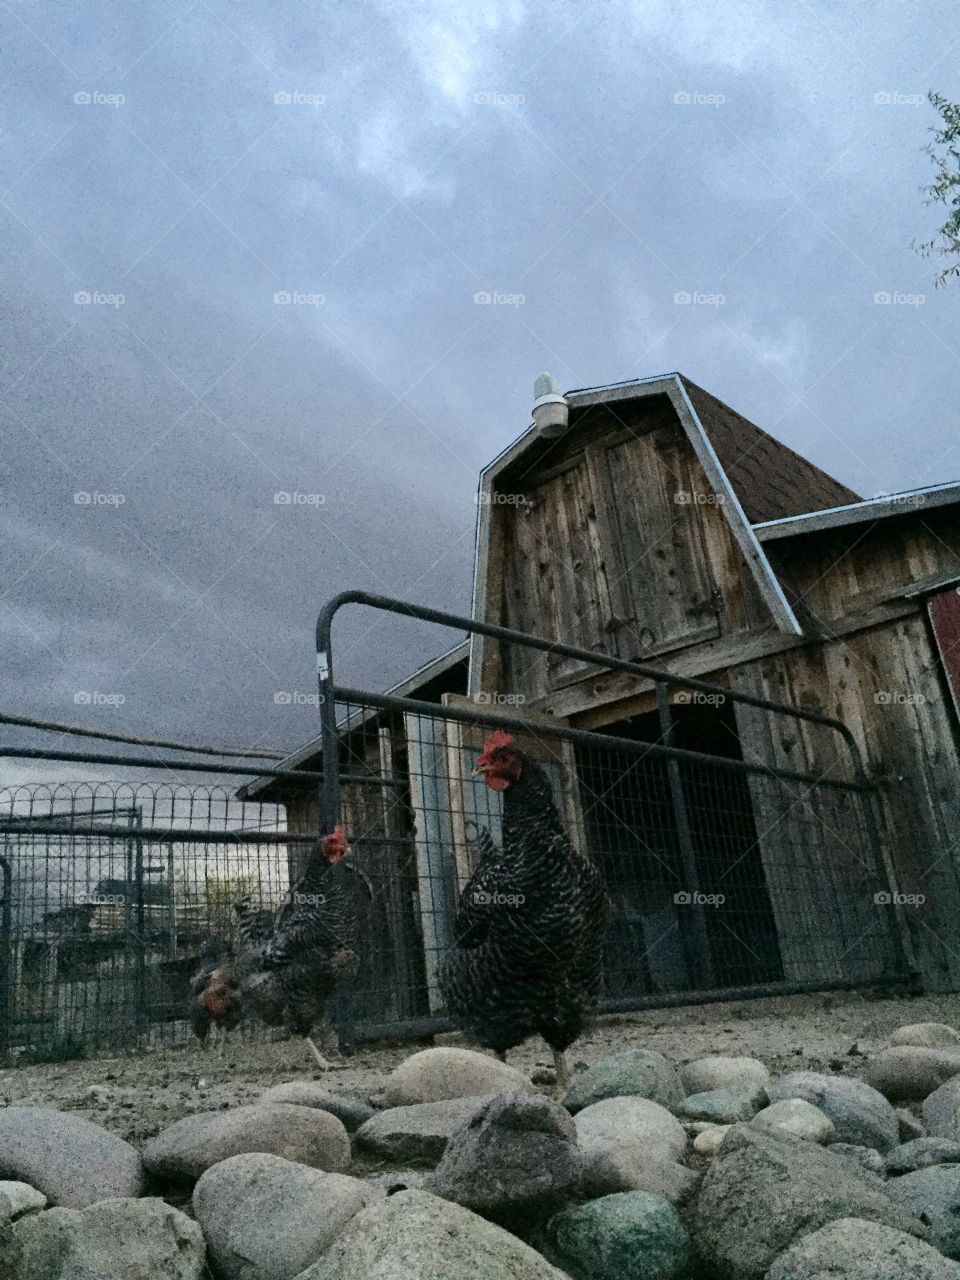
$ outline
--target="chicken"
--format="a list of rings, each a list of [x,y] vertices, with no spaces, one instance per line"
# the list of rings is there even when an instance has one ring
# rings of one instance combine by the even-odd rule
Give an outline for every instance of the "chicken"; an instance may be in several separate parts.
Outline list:
[[[229,958],[208,956],[191,979],[189,987],[191,1025],[194,1033],[206,1048],[210,1042],[209,1037],[211,1030],[215,1028],[218,1048],[221,1053],[225,1051],[229,1032],[239,1024],[243,1016],[243,1002],[240,979]]]
[[[357,951],[361,938],[364,912],[359,893],[371,894],[367,879],[353,867],[340,865],[349,850],[344,834],[338,827],[311,853],[304,872],[274,919],[264,912],[255,912],[247,899],[236,905],[240,931],[246,949],[243,988],[254,1011],[269,1025],[284,1025],[290,1033],[303,1036],[320,1070],[330,1067],[311,1038],[311,1030],[321,1018],[338,985],[356,974],[360,964]],[[339,1028],[341,1050],[349,1050],[350,1029],[342,1019]]]
[[[558,1092],[565,1090],[570,1077],[565,1052],[578,1036],[601,988],[603,938],[607,904],[600,872],[588,858],[577,851],[565,833],[544,768],[517,748],[509,734],[497,729],[488,737],[476,768],[489,787],[503,795],[502,851],[485,835],[481,859],[461,895],[455,925],[455,943],[441,968],[440,983],[449,1014],[481,1043],[501,1056],[532,1033],[539,1033],[553,1051]]]

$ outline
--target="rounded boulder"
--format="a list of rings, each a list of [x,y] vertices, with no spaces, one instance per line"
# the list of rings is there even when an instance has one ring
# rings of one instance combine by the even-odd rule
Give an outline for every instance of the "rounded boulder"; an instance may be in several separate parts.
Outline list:
[[[491,1056],[467,1049],[448,1047],[435,1047],[418,1052],[405,1059],[389,1076],[383,1089],[383,1105],[388,1108],[469,1097],[488,1096],[504,1092],[536,1092],[535,1086],[523,1073]]]
[[[383,1197],[383,1192],[371,1184],[344,1174],[325,1172],[269,1154],[249,1153],[233,1156],[212,1166],[197,1180],[192,1199],[195,1216],[204,1233],[212,1259],[225,1280],[289,1280],[324,1253],[355,1214]]]
[[[0,1177],[26,1182],[44,1194],[51,1205],[78,1209],[101,1200],[139,1196],[143,1186],[143,1170],[140,1154],[127,1142],[90,1121],[71,1113],[36,1107],[0,1107]]]
[[[213,1165],[232,1156],[252,1152],[273,1154],[323,1171],[340,1171],[349,1165],[351,1154],[350,1138],[341,1121],[327,1112],[311,1107],[275,1103],[243,1105],[227,1111],[203,1112],[181,1119],[150,1140],[143,1149],[144,1166],[153,1176],[173,1181],[194,1181]]]
[[[612,1097],[631,1096],[649,1099],[669,1108],[677,1106],[684,1096],[679,1077],[673,1063],[663,1055],[651,1050],[636,1049],[623,1051],[609,1056],[592,1065],[574,1079],[564,1099],[564,1104],[570,1112],[575,1113],[589,1106]]]

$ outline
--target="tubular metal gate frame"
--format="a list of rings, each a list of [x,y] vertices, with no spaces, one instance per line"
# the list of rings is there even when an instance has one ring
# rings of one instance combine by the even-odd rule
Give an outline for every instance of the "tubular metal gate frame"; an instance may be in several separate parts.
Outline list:
[[[318,785],[318,809],[323,833],[332,831],[341,814],[340,787],[347,778],[340,770],[341,738],[336,706],[343,703],[476,725],[525,731],[608,752],[612,747],[639,756],[653,755],[665,761],[684,872],[693,895],[699,891],[697,860],[679,766],[694,765],[854,792],[861,796],[864,823],[878,880],[889,889],[892,926],[890,931],[895,973],[871,979],[767,983],[745,987],[719,987],[601,1000],[602,1012],[620,1012],[759,996],[795,994],[808,991],[916,983],[918,975],[910,937],[900,902],[892,858],[880,837],[876,810],[880,790],[867,773],[860,748],[848,726],[838,719],[632,661],[374,593],[350,590],[327,600],[316,620],[316,643],[322,770]],[[521,716],[486,712],[480,707],[465,709],[389,694],[376,694],[334,684],[332,628],[337,614],[347,605],[358,605],[585,662],[595,667],[641,676],[653,682],[663,743],[642,742],[539,721],[533,726]],[[848,754],[854,779],[827,781],[809,774],[673,747],[674,718],[667,691],[673,686],[808,722],[839,734]],[[424,1036],[452,1025],[438,1016],[357,1028],[371,1038]],[[694,932],[701,948],[701,973],[711,971],[702,927]]]

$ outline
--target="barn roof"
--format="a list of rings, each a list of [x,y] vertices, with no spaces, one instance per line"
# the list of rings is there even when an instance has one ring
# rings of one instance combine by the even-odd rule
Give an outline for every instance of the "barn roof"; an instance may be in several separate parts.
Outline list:
[[[859,502],[859,495],[810,461],[764,431],[726,404],[684,376],[680,376],[688,396],[713,447],[739,498],[747,518],[754,524]]]

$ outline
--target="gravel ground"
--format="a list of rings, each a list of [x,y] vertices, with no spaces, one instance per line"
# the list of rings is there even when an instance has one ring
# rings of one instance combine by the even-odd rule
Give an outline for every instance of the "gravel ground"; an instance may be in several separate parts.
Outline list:
[[[321,1076],[300,1041],[235,1041],[223,1055],[191,1047],[153,1051],[144,1054],[8,1068],[0,1071],[0,1104],[45,1106],[75,1110],[137,1145],[188,1113],[225,1108],[257,1099],[265,1087],[286,1080],[317,1077],[335,1092],[371,1098],[392,1068],[420,1046],[364,1047],[347,1060],[328,1050],[332,1070]],[[858,993],[800,996],[662,1010],[602,1019],[572,1048],[574,1066],[586,1066],[620,1048],[651,1047],[680,1063],[709,1053],[760,1057],[774,1073],[807,1068],[856,1075],[865,1059],[883,1047],[896,1026],[923,1021],[941,1021],[960,1028],[960,994],[899,998]],[[552,1066],[551,1054],[537,1039],[508,1054],[510,1063],[529,1073]],[[464,1043],[459,1037],[437,1037],[442,1043]]]

